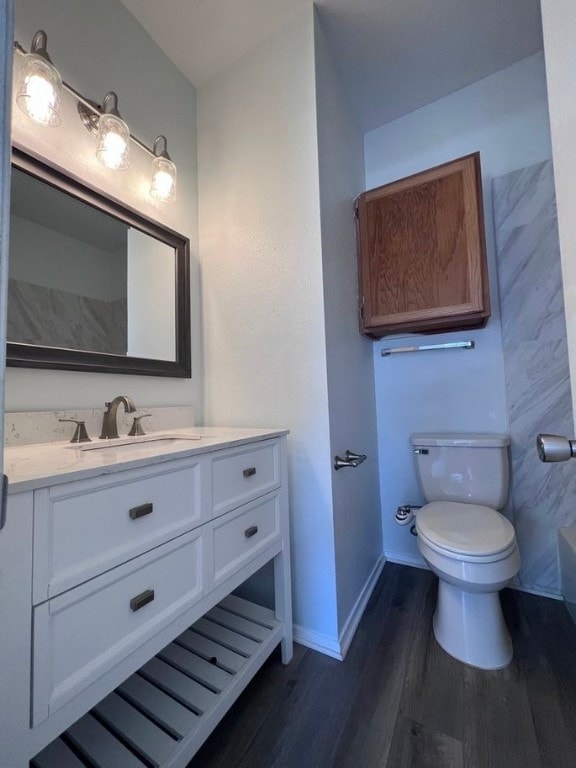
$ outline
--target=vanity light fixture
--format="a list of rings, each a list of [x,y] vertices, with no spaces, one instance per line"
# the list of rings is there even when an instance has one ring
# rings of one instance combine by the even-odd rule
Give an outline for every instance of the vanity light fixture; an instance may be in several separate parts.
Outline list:
[[[176,197],[176,186],[177,170],[168,153],[167,148],[167,139],[163,134],[156,137],[153,146],[153,151],[155,158],[152,163],[152,180],[150,190],[150,194],[156,199],[162,202],[173,202]],[[159,146],[162,141],[164,149],[160,150]]]
[[[119,170],[127,168],[130,161],[130,143],[134,142],[153,158],[150,194],[159,202],[173,202],[176,198],[176,167],[168,154],[166,137],[162,135],[156,137],[152,150],[128,131],[128,127],[119,114],[117,93],[111,91],[106,94],[102,106],[85,97],[63,80],[51,61],[46,50],[47,34],[41,29],[34,36],[30,54],[16,40],[13,46],[22,59],[16,99],[19,106],[30,118],[43,125],[56,126],[61,124],[60,105],[60,94],[63,86],[77,101],[78,113],[83,124],[98,141],[96,155],[99,161],[109,168]]]
[[[99,161],[108,168],[119,170],[123,170],[128,167],[130,158],[130,133],[127,125],[122,119],[118,110],[118,98],[115,92],[111,91],[106,94],[103,103],[103,109],[98,122],[98,144],[96,155]]]
[[[61,124],[60,101],[62,85],[61,75],[52,63],[47,51],[47,35],[43,30],[39,30],[33,38],[30,52],[24,54],[18,79],[16,101],[20,109],[34,121],[44,126],[57,127]]]

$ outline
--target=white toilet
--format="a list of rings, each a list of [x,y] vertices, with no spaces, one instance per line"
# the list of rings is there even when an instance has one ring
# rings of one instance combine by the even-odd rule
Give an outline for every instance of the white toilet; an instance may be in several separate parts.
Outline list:
[[[415,434],[411,436],[419,478],[427,504],[416,513],[416,527],[419,551],[439,579],[438,597],[434,618],[434,633],[440,645],[452,656],[472,666],[484,669],[499,669],[508,665],[513,655],[511,639],[504,621],[498,593],[520,570],[520,558],[513,525],[497,511],[504,507],[508,495],[509,477],[508,451],[509,437],[505,435],[452,434]]]

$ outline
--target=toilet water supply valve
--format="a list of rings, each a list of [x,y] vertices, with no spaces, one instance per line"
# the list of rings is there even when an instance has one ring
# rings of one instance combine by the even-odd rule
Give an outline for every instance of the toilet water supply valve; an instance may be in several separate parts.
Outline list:
[[[400,525],[406,525],[412,522],[415,516],[414,510],[421,508],[421,505],[402,505],[397,508],[395,515],[395,521]],[[415,529],[415,525],[411,525],[410,531],[413,535],[417,535]]]

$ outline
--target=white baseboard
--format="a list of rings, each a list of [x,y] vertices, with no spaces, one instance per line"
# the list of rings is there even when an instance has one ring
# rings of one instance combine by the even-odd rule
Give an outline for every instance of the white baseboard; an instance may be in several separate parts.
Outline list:
[[[430,570],[424,560],[418,555],[411,555],[403,553],[385,550],[384,554],[386,560],[393,563],[406,565],[423,569]]]
[[[526,593],[557,600],[562,601],[565,599],[561,594],[549,592],[533,588],[512,583],[508,585],[509,588]]]
[[[339,641],[342,658],[345,658],[364,611],[387,559],[382,555],[377,561],[350,613],[340,633]]]
[[[332,637],[325,635],[295,624],[293,628],[294,641],[306,647],[341,661],[343,660],[350,645],[369,599],[386,561],[384,557],[380,557],[374,567],[363,587],[357,600],[337,640]]]
[[[415,555],[408,555],[404,553],[385,551],[385,556],[387,561],[419,568],[423,569],[430,570],[424,560]],[[509,588],[538,596],[549,598],[562,601],[564,599],[562,595],[530,587],[512,583],[508,585]]]
[[[294,642],[316,651],[341,661],[343,658],[340,648],[340,643],[332,637],[325,635],[295,624],[293,627],[293,636]]]

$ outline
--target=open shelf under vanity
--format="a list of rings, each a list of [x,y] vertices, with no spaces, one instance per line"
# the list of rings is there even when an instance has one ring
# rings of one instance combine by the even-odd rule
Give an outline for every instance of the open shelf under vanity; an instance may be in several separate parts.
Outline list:
[[[195,752],[281,640],[283,629],[272,610],[230,595],[178,637],[54,741],[31,761],[30,768],[160,768],[176,765],[181,753]]]

